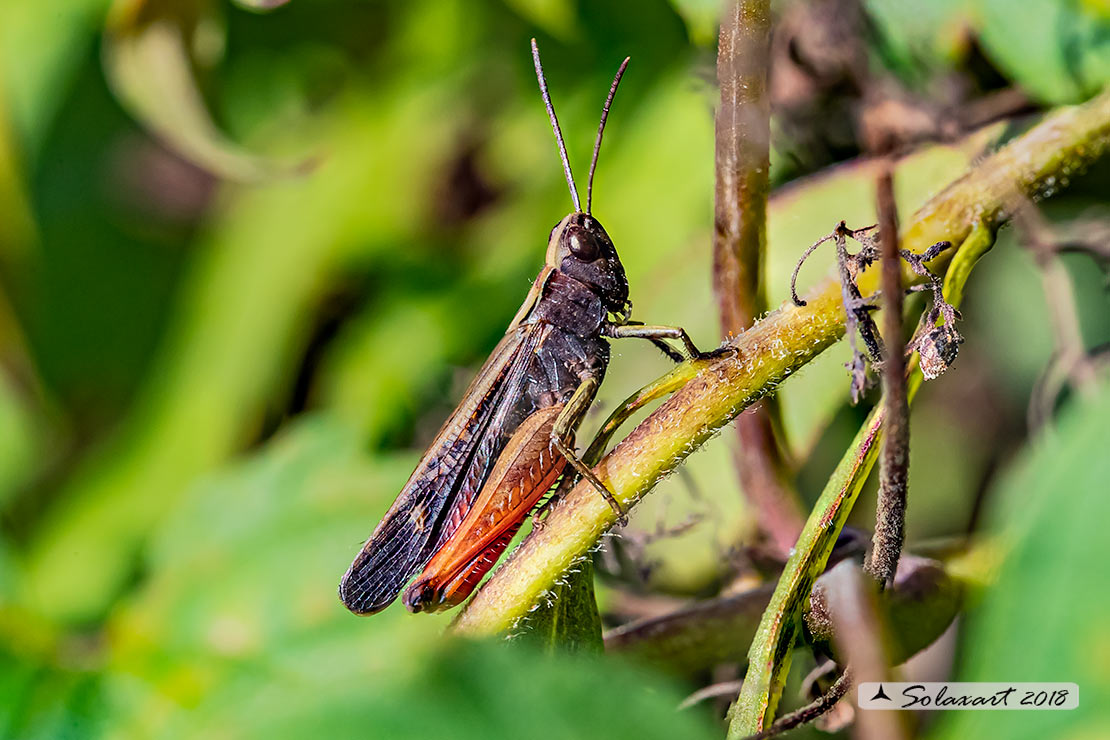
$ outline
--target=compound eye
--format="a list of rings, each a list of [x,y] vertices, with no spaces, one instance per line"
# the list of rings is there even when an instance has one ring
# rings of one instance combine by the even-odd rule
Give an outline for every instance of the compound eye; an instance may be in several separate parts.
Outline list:
[[[598,256],[599,250],[597,242],[594,238],[582,229],[573,228],[568,230],[567,239],[567,243],[571,254],[580,260],[588,262],[595,260]]]

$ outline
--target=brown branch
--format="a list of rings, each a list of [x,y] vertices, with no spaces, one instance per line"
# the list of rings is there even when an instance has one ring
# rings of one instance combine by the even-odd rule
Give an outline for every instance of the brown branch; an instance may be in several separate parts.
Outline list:
[[[902,268],[898,237],[898,222],[893,187],[892,161],[888,157],[884,162],[877,181],[882,299],[883,303],[883,332],[885,351],[882,366],[883,397],[885,424],[880,455],[880,478],[872,549],[867,564],[868,571],[883,588],[893,580],[904,539],[904,522],[908,489],[909,444],[909,415],[902,334],[902,313],[903,303]]]
[[[723,332],[738,333],[749,327],[766,309],[766,296],[763,281],[769,175],[770,102],[766,92],[771,22],[769,0],[730,0],[722,19],[717,62],[720,102],[716,118],[716,163],[714,281]]]
[[[723,335],[727,338],[748,328],[767,308],[764,280],[767,200],[769,189],[770,102],[767,87],[771,32],[770,0],[733,0],[727,4],[721,22],[717,63],[720,103],[716,117],[716,173],[714,255],[714,284]],[[760,530],[769,538],[777,554],[785,556],[801,528],[803,519],[798,497],[789,484],[790,470],[775,434],[776,404],[766,399],[735,421],[739,439],[736,460],[741,486],[755,513]]]

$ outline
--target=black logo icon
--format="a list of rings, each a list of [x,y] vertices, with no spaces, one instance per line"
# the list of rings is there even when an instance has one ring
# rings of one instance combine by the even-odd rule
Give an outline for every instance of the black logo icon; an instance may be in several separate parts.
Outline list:
[[[889,701],[893,700],[888,696],[886,694],[881,683],[877,692],[871,699],[873,701],[879,699],[883,699]]]

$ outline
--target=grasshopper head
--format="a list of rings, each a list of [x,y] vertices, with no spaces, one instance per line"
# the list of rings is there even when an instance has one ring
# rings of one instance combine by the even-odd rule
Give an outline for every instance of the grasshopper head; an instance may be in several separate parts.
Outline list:
[[[628,300],[629,289],[625,271],[610,237],[597,219],[585,213],[575,212],[562,219],[551,232],[546,261],[550,266],[590,288],[602,301],[607,310],[613,313],[620,313],[625,310]]]
[[[532,39],[532,50],[537,79],[555,136],[574,210],[557,224],[551,233],[546,261],[549,266],[589,287],[601,300],[607,310],[616,314],[626,314],[629,309],[627,280],[624,269],[610,238],[602,226],[591,214],[594,175],[607,118],[615,93],[629,61],[626,57],[618,69],[603,107],[588,176],[586,206],[583,212],[561,131],[548,91],[535,39]]]

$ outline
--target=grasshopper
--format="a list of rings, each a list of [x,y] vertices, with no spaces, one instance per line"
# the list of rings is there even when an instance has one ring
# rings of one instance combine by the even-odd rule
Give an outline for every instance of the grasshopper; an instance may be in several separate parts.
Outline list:
[[[574,209],[551,230],[543,268],[505,334],[466,391],[458,407],[446,421],[393,504],[343,577],[338,591],[344,606],[358,614],[372,614],[387,607],[416,572],[423,570],[401,598],[409,611],[438,611],[462,603],[493,566],[527,516],[565,473],[583,477],[624,517],[619,502],[575,452],[575,432],[591,404],[606,371],[610,352],[607,339],[631,337],[650,340],[677,362],[684,358],[663,340],[679,340],[690,357],[703,357],[683,328],[632,323],[627,277],[611,239],[591,212],[593,179],[608,112],[629,58],[620,65],[603,108],[588,176],[586,207],[583,212],[534,38],[532,52],[539,86],[556,139]]]

